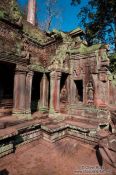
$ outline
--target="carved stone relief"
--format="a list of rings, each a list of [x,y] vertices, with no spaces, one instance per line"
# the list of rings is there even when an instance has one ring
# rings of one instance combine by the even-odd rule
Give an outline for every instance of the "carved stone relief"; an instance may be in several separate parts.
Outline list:
[[[87,103],[89,104],[93,104],[94,100],[94,90],[92,82],[90,81],[87,86]]]
[[[68,98],[68,94],[67,89],[65,84],[61,90],[60,97],[60,101],[63,103],[67,102]]]

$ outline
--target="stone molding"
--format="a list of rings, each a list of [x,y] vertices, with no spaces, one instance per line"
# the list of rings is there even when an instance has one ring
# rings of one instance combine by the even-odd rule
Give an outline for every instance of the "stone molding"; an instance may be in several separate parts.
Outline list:
[[[16,65],[16,72],[29,72],[29,71],[28,67],[27,67],[20,65]]]

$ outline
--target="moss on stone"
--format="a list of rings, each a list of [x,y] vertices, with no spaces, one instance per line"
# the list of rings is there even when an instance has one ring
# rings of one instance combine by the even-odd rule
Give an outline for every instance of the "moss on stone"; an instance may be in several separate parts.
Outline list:
[[[0,11],[0,19],[3,19],[5,15],[5,12],[1,10]]]
[[[10,4],[10,9],[11,7],[10,11],[10,15],[13,20],[18,21],[21,17],[22,19],[22,16],[21,11],[20,11],[18,6],[15,0],[12,0]]]
[[[94,52],[100,48],[101,46],[101,44],[96,44],[89,47],[82,43],[80,49],[79,47],[79,52],[83,54],[86,54]]]
[[[55,29],[50,33],[51,37],[57,38],[61,38],[63,41],[63,43],[68,42],[72,42],[70,41],[74,42],[73,41],[71,37],[68,33],[65,33],[61,31]]]
[[[108,74],[108,79],[113,82],[112,83],[115,87],[116,85],[116,74],[115,73],[111,73],[110,70]]]
[[[86,43],[83,42],[85,41],[82,41],[80,47],[78,48],[73,49],[69,50],[69,53],[73,53],[71,54],[75,53],[76,55],[76,53],[85,54],[89,54],[94,52],[100,49],[101,45],[102,44],[96,44],[88,47]]]
[[[38,64],[31,64],[33,65],[29,65],[29,69],[35,71],[40,72],[44,72],[44,69],[42,65]]]
[[[67,54],[68,50],[69,50],[75,45],[75,41],[69,36],[70,35],[63,32],[57,30],[53,30],[51,34],[52,34],[52,37],[60,37],[62,39],[63,43],[58,47],[54,56],[52,54],[51,59],[51,63],[53,63],[55,67],[56,63],[60,68],[63,68],[63,63],[67,56]]]
[[[9,20],[10,21],[15,23],[15,22],[19,24],[19,21],[20,23],[22,19],[22,15],[17,3],[16,0],[2,0],[4,1],[0,1],[0,18]]]
[[[23,32],[25,33],[31,38],[35,40],[41,44],[43,44],[49,40],[49,39],[45,34],[44,32],[40,31],[38,27],[34,26],[28,22],[26,21],[24,21],[23,24]]]

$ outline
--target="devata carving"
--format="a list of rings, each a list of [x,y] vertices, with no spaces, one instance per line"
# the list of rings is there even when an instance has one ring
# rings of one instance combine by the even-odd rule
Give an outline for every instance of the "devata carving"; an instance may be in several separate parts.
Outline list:
[[[68,95],[67,90],[65,84],[61,90],[60,96],[60,100],[62,103],[66,103],[68,99]]]
[[[94,103],[94,89],[92,83],[93,82],[89,82],[87,86],[87,103],[91,105],[92,104]]]

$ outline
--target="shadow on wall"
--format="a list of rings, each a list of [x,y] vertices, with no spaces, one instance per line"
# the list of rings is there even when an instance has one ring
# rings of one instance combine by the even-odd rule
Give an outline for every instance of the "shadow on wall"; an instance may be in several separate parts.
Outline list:
[[[98,145],[95,147],[96,151],[96,156],[100,167],[101,166],[102,168],[103,164],[103,159],[101,155],[99,150],[99,146]]]
[[[0,175],[9,175],[9,172],[5,169],[1,170],[0,171]]]

